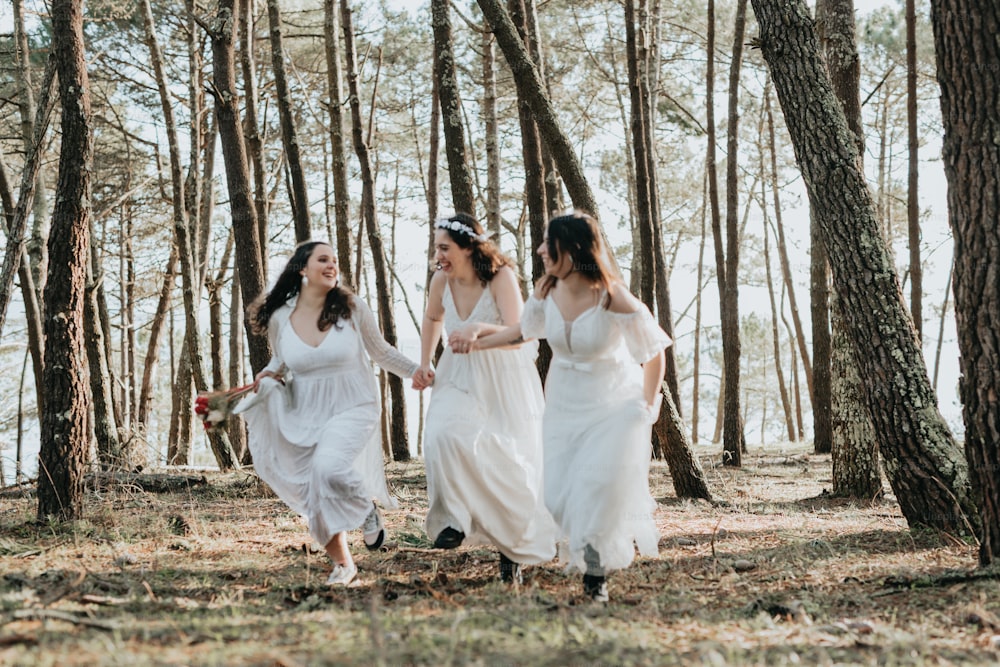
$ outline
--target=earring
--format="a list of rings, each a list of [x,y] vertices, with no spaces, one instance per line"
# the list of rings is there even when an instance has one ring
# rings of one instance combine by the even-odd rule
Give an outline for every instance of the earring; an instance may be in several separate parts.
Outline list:
[[[301,282],[302,286],[304,286],[308,285],[308,280],[307,276],[303,274],[302,277]]]

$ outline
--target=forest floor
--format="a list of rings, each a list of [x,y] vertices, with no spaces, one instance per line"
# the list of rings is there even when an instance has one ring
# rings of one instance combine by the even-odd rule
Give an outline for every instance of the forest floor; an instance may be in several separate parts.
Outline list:
[[[474,547],[433,551],[421,527],[427,499],[422,462],[389,465],[389,479],[400,499],[400,510],[386,513],[390,541],[379,552],[367,553],[357,532],[350,537],[361,575],[352,588],[325,588],[327,556],[309,541],[304,525],[247,472],[207,475],[180,492],[156,493],[121,484],[88,491],[86,517],[69,525],[35,523],[36,499],[5,494],[0,501],[0,664],[5,665],[766,665],[917,665],[1000,664],[1000,584],[992,573],[976,570],[976,546],[939,533],[909,531],[893,499],[859,503],[829,498],[831,457],[811,454],[806,445],[752,447],[741,469],[722,468],[716,454],[702,459],[716,503],[677,500],[665,464],[654,463],[651,478],[662,539],[658,558],[643,558],[609,578],[610,604],[583,599],[579,576],[566,574],[557,563],[526,568],[522,586],[509,587],[498,582],[496,550]]]

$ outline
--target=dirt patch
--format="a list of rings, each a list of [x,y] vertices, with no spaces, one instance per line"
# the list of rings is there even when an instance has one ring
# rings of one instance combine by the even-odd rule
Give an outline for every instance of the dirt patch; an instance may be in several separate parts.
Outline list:
[[[5,497],[0,505],[0,665],[255,665],[488,664],[560,665],[759,664],[1000,664],[999,582],[991,572],[975,571],[976,546],[937,533],[909,531],[892,498],[868,503],[829,499],[830,460],[796,444],[751,451],[738,471],[715,466],[716,455],[702,458],[717,503],[676,499],[665,465],[654,464],[651,476],[662,538],[659,558],[644,558],[609,579],[610,604],[595,604],[583,599],[579,576],[565,573],[557,563],[525,568],[524,585],[512,589],[499,583],[496,550],[468,547],[449,552],[432,550],[421,525],[426,508],[426,485],[421,462],[389,465],[389,479],[400,500],[400,511],[385,512],[390,542],[375,554],[364,550],[359,532],[350,537],[361,575],[356,586],[336,591],[323,586],[329,567],[325,553],[310,542],[302,522],[246,472],[207,476],[207,483],[167,492],[150,492],[136,484],[100,486],[89,493],[86,518],[70,525],[38,525],[33,497]]]

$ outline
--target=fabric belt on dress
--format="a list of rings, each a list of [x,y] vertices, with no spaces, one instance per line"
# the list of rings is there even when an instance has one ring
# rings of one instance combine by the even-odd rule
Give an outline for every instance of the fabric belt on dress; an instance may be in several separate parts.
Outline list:
[[[608,359],[589,362],[579,361],[563,358],[557,358],[552,361],[553,365],[566,369],[587,373],[592,373],[598,370],[605,370],[617,368],[622,364],[618,359]]]

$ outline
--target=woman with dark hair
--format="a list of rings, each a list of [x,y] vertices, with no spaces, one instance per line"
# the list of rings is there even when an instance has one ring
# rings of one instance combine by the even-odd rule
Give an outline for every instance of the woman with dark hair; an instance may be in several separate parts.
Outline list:
[[[500,552],[500,579],[508,583],[521,581],[520,565],[549,561],[555,556],[554,527],[542,499],[541,438],[542,389],[534,361],[537,343],[458,358],[447,348],[439,360],[426,420],[424,449],[429,501],[426,529],[436,548],[451,549],[463,544],[494,544]],[[518,280],[511,263],[483,233],[481,225],[469,215],[460,213],[435,223],[435,259],[438,268],[431,281],[421,335],[421,374],[432,376],[431,359],[444,328],[450,335],[460,330],[479,336],[519,323],[523,305]]]
[[[362,526],[366,548],[376,551],[384,541],[386,531],[375,499],[387,507],[396,507],[386,487],[381,449],[379,396],[369,356],[383,368],[402,377],[414,376],[419,366],[384,341],[369,306],[340,283],[336,255],[329,243],[311,241],[299,244],[271,290],[248,309],[253,330],[267,333],[274,357],[256,377],[257,392],[239,406],[249,427],[249,446],[257,473],[289,507],[307,519],[310,535],[325,548],[334,565],[326,584],[348,585],[358,573],[348,546],[347,532]],[[414,385],[422,386],[423,374],[417,374]]]
[[[665,362],[663,349],[672,343],[643,303],[631,294],[614,270],[595,219],[585,213],[575,212],[550,219],[543,244],[537,249],[546,271],[525,307],[520,324],[484,337],[463,331],[449,341],[456,351],[486,350],[532,338],[547,338],[554,354],[546,380],[543,430],[546,503],[560,529],[560,555],[572,568],[583,572],[584,593],[596,601],[607,601],[606,571],[627,567],[634,558],[636,544],[642,555],[658,554],[658,533],[653,517],[655,504],[648,487],[652,424],[658,416]]]

